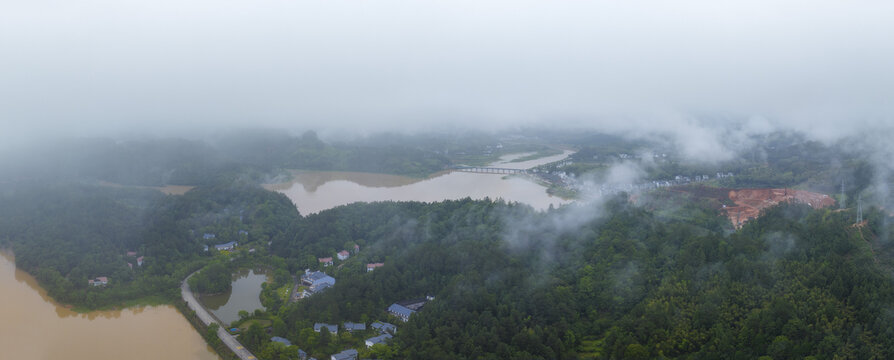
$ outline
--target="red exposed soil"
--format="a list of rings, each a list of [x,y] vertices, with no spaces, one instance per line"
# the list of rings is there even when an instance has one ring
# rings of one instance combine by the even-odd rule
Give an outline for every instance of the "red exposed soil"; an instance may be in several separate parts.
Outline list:
[[[717,199],[721,204],[726,203],[721,208],[736,228],[740,228],[748,220],[758,217],[763,210],[783,202],[792,202],[803,203],[817,209],[834,205],[835,200],[827,195],[802,190],[786,189],[727,189],[699,186],[695,187],[681,187],[676,190],[687,192],[699,197]],[[729,205],[731,201],[734,205]]]
[[[827,195],[802,190],[784,189],[739,189],[737,190],[729,190],[729,199],[734,202],[737,206],[728,206],[724,208],[728,217],[735,226],[739,228],[747,221],[758,216],[763,209],[774,206],[783,202],[794,202],[803,203],[817,209],[834,205],[835,200]]]

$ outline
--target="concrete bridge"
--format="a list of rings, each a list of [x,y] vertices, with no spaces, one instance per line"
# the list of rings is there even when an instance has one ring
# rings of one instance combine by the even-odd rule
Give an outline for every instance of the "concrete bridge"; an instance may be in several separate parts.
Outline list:
[[[463,172],[477,173],[494,174],[526,174],[530,172],[529,170],[525,169],[503,168],[491,167],[462,166],[455,166],[452,170]]]

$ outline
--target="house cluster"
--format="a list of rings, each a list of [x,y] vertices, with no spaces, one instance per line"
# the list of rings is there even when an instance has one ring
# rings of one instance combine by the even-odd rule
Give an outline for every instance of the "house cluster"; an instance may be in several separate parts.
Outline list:
[[[108,281],[108,278],[104,276],[100,276],[93,279],[88,280],[88,284],[95,287],[96,286],[102,286],[107,285]]]
[[[230,241],[225,243],[219,243],[211,246],[218,251],[227,251],[235,249],[238,245],[238,241]],[[202,237],[205,240],[212,240],[217,238],[217,235],[213,233],[204,233]],[[249,234],[247,230],[241,229],[238,232],[239,236],[245,237]],[[211,248],[207,245],[204,245],[203,249],[206,253]]]
[[[371,347],[377,344],[384,343],[391,339],[396,331],[396,327],[391,324],[380,322],[375,322],[370,326],[380,334],[372,338],[366,339],[365,343],[367,347]],[[335,354],[331,355],[330,360],[356,360],[360,353],[354,349],[347,349]],[[339,328],[338,324],[314,323],[314,331],[319,332],[325,330],[334,335],[338,334]],[[348,332],[362,331],[366,331],[367,327],[364,323],[345,322],[342,327]],[[310,356],[302,349],[298,349],[297,353],[299,360],[317,360]],[[291,341],[285,338],[274,336],[269,339],[273,342],[278,342],[288,346],[292,345]]]
[[[218,251],[231,250],[238,246],[238,242],[234,241],[233,241],[225,243],[212,245]],[[205,245],[204,247],[204,251],[209,251],[209,246]]]
[[[142,256],[136,257],[139,254],[135,251],[127,251],[125,255],[129,258],[133,258],[135,256],[135,261],[138,267],[142,267],[144,260],[144,256]],[[130,269],[133,270],[133,263],[129,261],[127,263]]]
[[[371,324],[371,328],[377,331],[379,335],[366,339],[365,343],[367,347],[371,347],[377,344],[386,343],[389,339],[393,338],[393,334],[396,333],[397,329],[395,325],[378,321]],[[319,323],[314,323],[314,331],[319,332],[325,329],[331,334],[337,334],[339,330],[339,326],[335,324]],[[343,327],[345,331],[353,332],[358,331],[365,331],[367,328],[365,323],[344,322]],[[335,356],[339,355],[333,355],[333,359],[352,359],[356,358],[356,350],[350,349],[338,354],[343,354],[347,352],[353,351],[355,357],[339,358]]]
[[[405,322],[417,311],[423,307],[427,302],[433,300],[434,296],[428,296],[423,298],[401,301],[393,304],[388,307],[387,312],[399,318]]]
[[[656,180],[638,183],[610,184],[602,184],[578,180],[573,177],[564,177],[562,184],[576,190],[590,194],[605,195],[611,195],[623,192],[630,192],[645,191],[674,186],[685,185],[693,183],[709,181],[713,178],[708,175],[699,175],[691,176],[677,175],[673,179],[661,180]],[[717,173],[714,179],[722,179],[732,177],[733,173]]]
[[[341,251],[337,252],[336,256],[339,260],[343,261],[349,259],[352,253],[345,250]],[[334,264],[332,257],[322,257],[317,259],[322,266],[330,266]],[[353,247],[353,254],[359,253],[360,247],[356,243]]]
[[[303,285],[308,287],[308,289],[301,292],[300,299],[320,292],[334,285],[336,281],[334,278],[320,271],[315,271],[311,272],[308,268],[301,277],[301,281]]]

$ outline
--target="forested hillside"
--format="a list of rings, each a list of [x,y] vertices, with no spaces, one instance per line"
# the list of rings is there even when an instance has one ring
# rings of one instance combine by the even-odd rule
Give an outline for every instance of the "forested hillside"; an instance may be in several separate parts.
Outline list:
[[[266,243],[284,235],[300,216],[291,202],[282,195],[266,191],[256,186],[242,183],[230,183],[198,188],[182,196],[165,196],[156,191],[84,185],[37,184],[5,191],[0,197],[0,247],[10,248],[15,252],[17,266],[33,274],[52,297],[61,302],[89,309],[118,305],[125,302],[150,298],[149,302],[164,302],[179,297],[178,283],[190,273],[211,260],[210,253],[202,251],[205,243],[224,242],[236,239],[244,243]],[[110,283],[101,287],[90,286],[88,280],[106,276]],[[214,239],[203,239],[205,230],[220,235]],[[138,263],[138,256],[143,262],[142,267]],[[247,234],[239,236],[239,230]]]
[[[30,156],[0,156],[0,183],[12,183],[31,180],[50,181],[100,181],[118,184],[148,186],[183,185],[215,185],[223,177],[233,179],[237,177],[259,182],[283,169],[359,171],[424,177],[450,166],[450,160],[442,154],[404,142],[384,142],[369,141],[359,144],[342,143],[332,144],[324,142],[311,131],[297,137],[280,131],[257,131],[228,132],[205,139],[149,139],[121,141],[99,138],[71,139],[19,149],[16,153]]]
[[[287,196],[261,189],[256,183],[277,166],[378,171],[433,169],[444,166],[445,158],[431,150],[394,156],[402,147],[327,145],[310,132],[301,138],[247,133],[242,137],[224,138],[229,150],[210,150],[187,141],[152,143],[103,143],[86,146],[86,154],[103,153],[97,159],[61,152],[56,155],[80,162],[51,170],[34,163],[33,172],[15,172],[0,194],[0,247],[14,250],[18,266],[34,275],[56,300],[85,310],[134,304],[170,302],[177,298],[180,281],[200,267],[206,270],[189,282],[197,292],[220,293],[229,287],[230,274],[238,268],[265,267],[274,276],[259,295],[266,310],[243,315],[240,321],[252,321],[240,339],[262,359],[295,359],[298,347],[321,359],[349,347],[360,349],[362,357],[386,359],[493,358],[594,358],[615,359],[688,358],[783,359],[886,358],[894,356],[894,287],[894,247],[889,213],[866,205],[866,222],[855,225],[856,209],[815,210],[805,205],[785,204],[769,209],[737,231],[717,210],[726,203],[686,196],[671,190],[613,197],[594,204],[580,203],[540,213],[525,205],[488,200],[356,203],[301,217]],[[835,153],[830,147],[808,141],[786,145],[783,137],[766,139],[764,145],[780,150],[759,160],[737,160],[741,174],[721,180],[733,185],[811,183],[834,188],[844,172],[848,199],[862,194],[875,174],[864,161],[843,155],[837,168],[824,166],[823,157]],[[340,324],[346,321],[396,323],[399,329],[391,342],[366,349],[363,341],[376,333],[372,330],[334,335],[312,331],[314,323]],[[331,288],[295,302],[290,296],[295,281],[307,270],[322,270],[338,280]],[[193,178],[197,187],[178,197],[146,189],[96,185],[96,180],[153,185],[171,183],[177,178]],[[390,303],[433,297],[405,323],[386,312]],[[605,147],[589,149],[591,158],[648,144],[624,144],[607,137]],[[653,172],[703,170],[668,160],[648,170]],[[156,148],[158,144],[196,151],[180,159]],[[325,268],[317,258],[333,257],[345,249],[351,256]],[[294,347],[271,344],[269,336],[286,337]],[[112,170],[90,164],[99,160],[121,165]],[[238,248],[216,251],[213,245],[238,242]],[[491,138],[475,140],[487,151]],[[375,157],[393,157],[395,162],[379,162]],[[138,154],[147,154],[141,162],[130,164]],[[367,264],[384,264],[368,273]],[[94,287],[89,280],[109,280]]]
[[[666,218],[619,200],[606,204],[605,216],[595,217],[566,232],[549,224],[558,219],[567,219],[575,209],[564,209],[545,214],[531,213],[525,206],[466,200],[425,205],[412,203],[353,204],[305,218],[294,240],[277,247],[276,251],[303,266],[314,256],[322,256],[353,241],[362,245],[361,255],[346,261],[340,269],[327,270],[340,280],[333,289],[280,310],[289,327],[288,335],[298,346],[325,354],[335,351],[339,345],[322,346],[306,329],[316,322],[389,320],[384,310],[392,302],[432,294],[437,298],[400,327],[392,347],[374,349],[370,356],[405,358],[556,358],[579,357],[612,358],[775,358],[883,358],[892,354],[894,330],[889,312],[894,294],[890,278],[879,271],[867,241],[880,227],[852,228],[852,213],[817,211],[798,205],[781,205],[732,235],[721,216],[693,207],[687,220]],[[367,274],[361,264],[382,260],[387,265]],[[511,219],[525,219],[526,229],[513,235]],[[507,243],[509,233],[516,243]]]

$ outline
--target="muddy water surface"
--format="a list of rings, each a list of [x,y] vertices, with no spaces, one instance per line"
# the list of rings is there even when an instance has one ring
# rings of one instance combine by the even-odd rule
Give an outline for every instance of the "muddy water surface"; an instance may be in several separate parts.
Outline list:
[[[491,198],[528,204],[539,210],[571,202],[564,199],[547,194],[544,186],[523,177],[494,174],[483,174],[459,172],[444,172],[427,179],[417,179],[399,176],[364,173],[305,171],[294,171],[292,182],[267,185],[266,188],[284,193],[295,203],[299,211],[304,215],[355,202],[392,201],[419,201],[430,202],[469,197],[476,199]],[[571,151],[566,151],[562,154],[524,162],[510,162],[512,158],[517,158],[525,154],[507,155],[489,166],[524,169],[563,159],[569,155]]]
[[[209,348],[201,337],[178,311],[170,306],[141,307],[117,311],[100,311],[82,314],[71,311],[53,302],[32,276],[15,268],[13,256],[3,253],[0,257],[0,330],[0,359],[15,359],[20,360],[43,359],[91,360],[100,359],[160,359],[219,360],[218,356]]]

